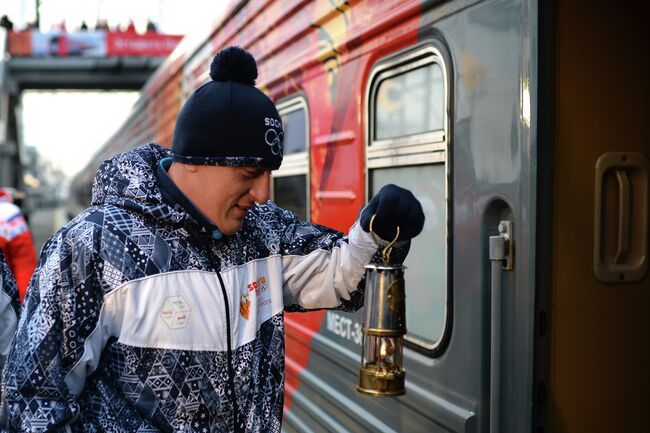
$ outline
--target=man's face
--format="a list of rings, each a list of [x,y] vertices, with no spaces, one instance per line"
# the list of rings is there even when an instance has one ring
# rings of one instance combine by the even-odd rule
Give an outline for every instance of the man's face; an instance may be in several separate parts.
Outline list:
[[[217,225],[218,229],[226,236],[231,236],[241,229],[245,215],[254,203],[264,203],[270,199],[270,170],[252,167],[197,166],[196,167],[196,183],[195,192],[191,198],[195,204],[207,218]]]

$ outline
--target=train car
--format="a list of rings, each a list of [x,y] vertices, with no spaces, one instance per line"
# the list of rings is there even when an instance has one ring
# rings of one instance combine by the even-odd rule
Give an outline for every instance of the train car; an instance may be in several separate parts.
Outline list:
[[[350,314],[333,311],[286,314],[286,388],[284,424],[285,432],[645,432],[650,376],[648,245],[648,155],[647,102],[650,98],[646,29],[641,2],[506,0],[242,0],[233,2],[204,39],[185,40],[147,83],[131,116],[77,180],[77,197],[86,197],[91,172],[108,156],[151,140],[170,147],[175,118],[189,93],[206,78],[211,57],[224,46],[239,45],[255,54],[260,72],[258,85],[276,101],[286,130],[284,163],[273,175],[272,199],[303,218],[345,231],[355,221],[360,209],[380,186],[392,182],[411,189],[423,204],[427,219],[423,234],[414,240],[406,263],[406,395],[399,397],[371,397],[357,392],[363,312]]]

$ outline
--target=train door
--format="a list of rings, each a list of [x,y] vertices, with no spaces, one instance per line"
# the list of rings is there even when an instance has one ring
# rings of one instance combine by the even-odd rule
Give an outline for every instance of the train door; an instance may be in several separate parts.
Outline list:
[[[546,423],[540,422],[540,431],[562,432],[639,432],[649,430],[645,414],[649,404],[650,374],[650,341],[646,335],[650,325],[650,279],[648,275],[648,185],[650,149],[650,134],[647,126],[650,95],[648,44],[650,36],[646,23],[647,11],[641,1],[619,5],[604,1],[555,1],[553,9],[555,31],[548,74],[554,78],[545,107],[554,106],[553,152],[543,176],[554,183],[550,215],[552,219],[548,265],[549,327],[540,329],[550,354],[547,370],[548,384],[541,387],[547,389]]]

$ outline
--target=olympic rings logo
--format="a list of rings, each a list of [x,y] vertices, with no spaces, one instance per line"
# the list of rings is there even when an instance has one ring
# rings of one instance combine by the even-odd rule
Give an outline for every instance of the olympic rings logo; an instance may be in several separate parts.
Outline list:
[[[271,150],[274,155],[282,155],[283,132],[281,130],[279,133],[274,129],[268,129],[265,134],[265,140],[267,144],[271,147]]]

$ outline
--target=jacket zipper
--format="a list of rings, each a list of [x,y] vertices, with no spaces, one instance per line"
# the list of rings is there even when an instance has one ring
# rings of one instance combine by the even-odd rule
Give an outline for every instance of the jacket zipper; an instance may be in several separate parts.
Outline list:
[[[229,300],[222,277],[220,271],[216,271],[220,284],[225,303],[226,324],[227,338],[227,347],[228,373],[228,385],[232,391],[233,397],[234,427],[234,431],[238,433],[241,432],[239,421],[239,413],[237,400],[237,396],[234,383],[234,378],[235,374],[232,357],[231,327],[230,320]]]
[[[220,259],[216,257],[209,244],[206,247],[207,255],[214,264],[219,266],[215,266],[215,268],[219,281],[224,301],[226,321],[227,343],[228,380],[228,385],[232,392],[233,416],[234,427],[233,431],[236,433],[242,433],[242,429],[240,428],[237,395],[234,382],[235,372],[233,364],[232,344],[231,333],[231,321],[229,303],[229,298],[220,272]]]

